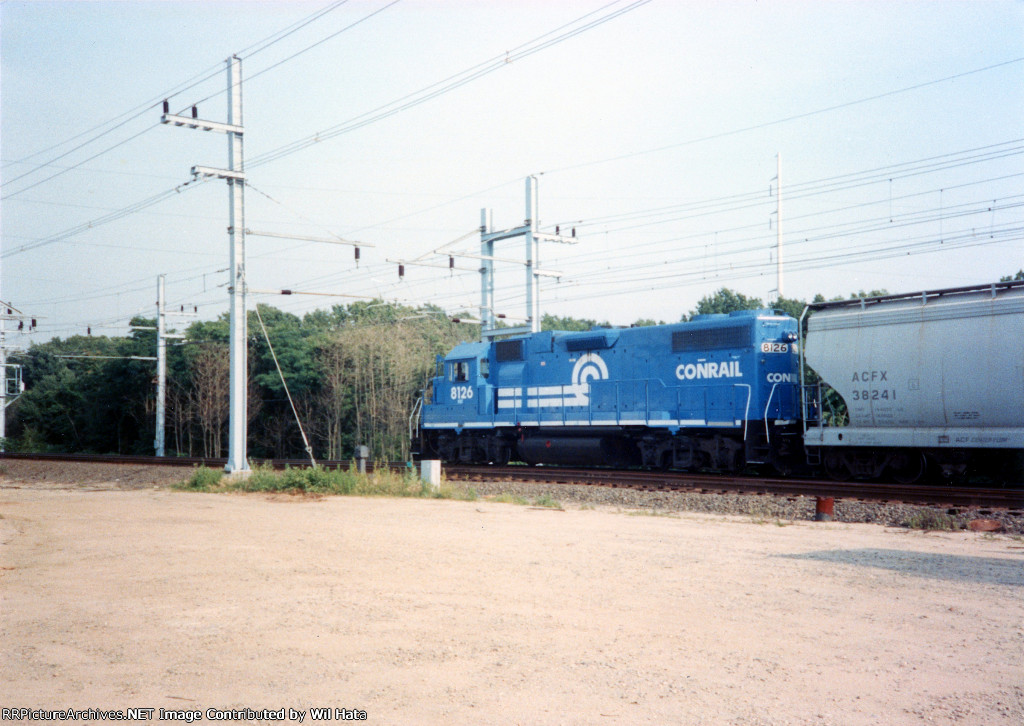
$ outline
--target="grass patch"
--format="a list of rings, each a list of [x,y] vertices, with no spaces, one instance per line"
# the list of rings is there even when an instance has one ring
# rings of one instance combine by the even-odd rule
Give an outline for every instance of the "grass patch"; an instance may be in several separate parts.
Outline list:
[[[556,509],[563,509],[561,503],[553,498],[550,494],[542,494],[533,501],[533,506],[546,507]]]
[[[197,468],[190,479],[175,488],[194,491],[288,493],[304,493],[340,495],[440,498],[474,501],[478,496],[474,490],[459,490],[446,485],[435,490],[411,471],[393,472],[384,468],[375,469],[372,473],[360,474],[352,464],[348,469],[326,469],[322,467],[300,468],[287,468],[279,472],[267,466],[255,467],[248,476],[224,476],[223,472],[203,467]]]
[[[525,498],[508,492],[503,492],[491,498],[493,502],[514,504],[521,505],[528,505],[529,501]]]
[[[640,510],[632,510],[625,513],[629,516],[664,517],[669,518],[680,518],[679,513],[664,510],[654,509],[642,509]]]
[[[176,488],[197,491],[210,491],[218,486],[223,476],[224,472],[220,470],[216,470],[201,466],[193,470],[192,476],[187,480],[176,486]]]
[[[911,529],[930,531],[952,531],[958,529],[958,524],[956,519],[950,515],[932,510],[923,510],[907,518],[903,525]]]

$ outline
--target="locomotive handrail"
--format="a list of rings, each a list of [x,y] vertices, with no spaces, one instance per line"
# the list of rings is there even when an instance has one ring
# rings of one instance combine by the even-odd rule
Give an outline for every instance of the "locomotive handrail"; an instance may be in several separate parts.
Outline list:
[[[743,435],[743,441],[745,442],[747,438],[747,430],[752,391],[752,386],[749,384],[738,383],[733,385],[737,387],[747,387],[747,399],[744,416]]]
[[[768,415],[772,399],[779,384],[775,383],[772,387],[771,391],[766,403],[764,414],[764,418],[766,438],[766,445],[770,447],[770,428],[768,424]]]
[[[414,438],[413,433],[419,429],[419,419],[423,404],[424,396],[422,395],[417,397],[409,417],[409,439],[411,442]]]
[[[808,429],[806,411],[807,413],[807,404],[806,395],[807,387],[805,373],[805,360],[806,338],[803,334],[804,328],[804,322],[811,306],[805,306],[798,323],[798,336],[801,336],[799,342],[800,394],[800,405],[802,433],[806,439],[806,434]]]

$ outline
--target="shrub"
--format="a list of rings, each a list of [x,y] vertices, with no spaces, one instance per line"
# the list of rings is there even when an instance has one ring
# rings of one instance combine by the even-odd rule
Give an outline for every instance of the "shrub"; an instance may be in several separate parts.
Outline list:
[[[528,500],[520,496],[507,492],[503,492],[495,497],[491,500],[498,503],[508,503],[522,505],[528,505]]]
[[[957,520],[948,514],[929,509],[924,509],[910,516],[903,524],[910,529],[916,529],[928,531],[951,531],[958,528]]]
[[[211,469],[205,466],[200,466],[194,470],[192,476],[187,480],[181,484],[181,488],[200,491],[208,491],[218,486],[223,476],[223,471]]]
[[[200,467],[189,481],[182,483],[181,488],[206,491],[214,489],[222,491],[316,493],[320,494],[460,499],[472,501],[478,497],[475,490],[456,489],[446,484],[437,489],[420,480],[411,469],[394,473],[383,466],[368,474],[359,474],[353,465],[347,469],[326,469],[322,467],[301,468],[287,468],[279,473],[268,466],[255,467],[246,477],[223,477],[223,472]]]
[[[559,501],[555,499],[549,494],[544,493],[533,501],[533,505],[536,506],[558,509],[562,509],[562,506]]]

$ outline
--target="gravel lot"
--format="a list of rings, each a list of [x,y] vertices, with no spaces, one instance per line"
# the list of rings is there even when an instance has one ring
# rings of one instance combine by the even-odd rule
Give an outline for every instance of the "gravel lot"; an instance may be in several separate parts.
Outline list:
[[[693,512],[744,515],[760,520],[809,521],[814,518],[815,498],[708,493],[648,492],[625,488],[499,481],[495,482],[450,482],[455,489],[473,491],[484,497],[508,494],[532,501],[544,495],[571,506],[589,505],[660,512]],[[7,480],[9,487],[19,482],[35,487],[64,489],[70,487],[97,490],[128,490],[170,486],[190,477],[190,469],[171,466],[161,467],[84,462],[68,463],[12,459],[0,460],[0,481]],[[834,514],[835,521],[854,523],[873,523],[905,528],[914,518],[929,514],[948,517],[956,529],[966,529],[972,520],[985,519],[999,522],[1005,534],[1024,534],[1024,514],[967,507],[954,509],[836,499]]]
[[[1024,724],[1024,538],[1010,535],[919,532],[867,524],[792,522],[775,516],[727,516],[564,500],[562,509],[476,501],[206,494],[172,491],[131,466],[104,481],[96,472],[63,483],[55,473],[19,476],[7,467],[0,492],[0,706],[45,709],[197,709],[206,721],[241,708],[240,718],[219,721],[249,723],[263,709],[296,709],[310,722],[312,708],[339,708],[381,724],[843,724]]]

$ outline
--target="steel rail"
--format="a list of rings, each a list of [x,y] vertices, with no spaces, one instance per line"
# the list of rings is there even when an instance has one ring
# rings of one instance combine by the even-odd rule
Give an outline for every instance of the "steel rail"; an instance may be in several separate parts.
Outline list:
[[[895,502],[954,507],[984,507],[1024,511],[1024,489],[1016,488],[1001,489],[926,485],[907,485],[867,482],[836,482],[827,480],[789,479],[631,470],[585,469],[581,470],[552,467],[528,467],[524,466],[494,467],[449,466],[444,470],[449,479],[524,481],[620,487],[654,491],[676,491],[826,497],[867,501]]]
[[[146,466],[170,466],[188,468],[203,466],[210,468],[223,469],[227,461],[227,458],[201,457],[161,457],[141,455],[106,455],[63,453],[22,453],[2,452],[0,456],[0,461],[7,459],[50,461],[83,462],[106,464],[132,464]],[[252,464],[258,466],[268,466],[277,470],[288,468],[305,468],[310,466],[309,459],[249,459]],[[317,461],[318,465],[328,469],[347,468],[355,465],[356,459]],[[382,462],[385,467],[394,470],[408,467],[406,462]],[[372,471],[375,466],[373,461],[367,460],[366,465],[367,471]],[[377,463],[376,467],[380,467],[382,463]]]

